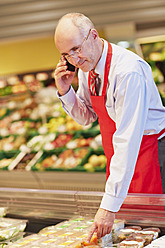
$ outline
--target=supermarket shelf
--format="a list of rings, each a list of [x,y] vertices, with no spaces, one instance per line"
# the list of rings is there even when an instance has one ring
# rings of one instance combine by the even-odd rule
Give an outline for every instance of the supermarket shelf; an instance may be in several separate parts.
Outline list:
[[[98,173],[76,172],[38,172],[26,171],[16,170],[14,171],[1,171],[0,176],[0,187],[22,188],[33,189],[41,189],[64,190],[87,191],[104,191],[104,189],[106,177],[105,173]]]

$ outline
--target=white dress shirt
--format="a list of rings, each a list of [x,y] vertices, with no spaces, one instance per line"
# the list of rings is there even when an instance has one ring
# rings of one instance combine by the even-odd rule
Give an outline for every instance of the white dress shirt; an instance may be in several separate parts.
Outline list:
[[[143,135],[147,135],[159,133],[163,129],[165,128],[165,108],[162,104],[159,93],[152,76],[152,72],[150,66],[140,57],[134,53],[127,50],[112,43],[112,58],[108,81],[105,104],[108,114],[116,124],[116,131],[113,137],[114,154],[111,160],[110,169],[111,173],[106,183],[105,192],[100,207],[116,213],[120,208],[123,202],[126,197],[133,174],[142,138]],[[79,88],[76,94],[72,87],[64,96],[58,96],[62,103],[64,110],[76,121],[82,125],[87,125],[96,120],[97,118],[96,114],[92,108],[90,95],[88,87],[88,72],[83,72],[80,68],[78,73],[79,83]],[[104,48],[102,56],[95,69],[96,73],[98,73],[101,80],[99,95],[101,95],[104,78],[104,70],[108,46],[107,42],[104,40]]]

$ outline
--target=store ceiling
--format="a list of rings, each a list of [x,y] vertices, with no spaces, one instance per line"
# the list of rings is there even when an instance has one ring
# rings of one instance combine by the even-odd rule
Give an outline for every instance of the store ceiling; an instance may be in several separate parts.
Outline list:
[[[165,34],[165,0],[93,0],[24,0],[0,0],[0,41],[8,39],[19,39],[25,37],[25,38],[33,36],[49,35],[53,35],[58,19],[67,12],[81,12],[90,17],[94,23],[96,27],[101,28],[109,26],[111,31],[111,26],[118,25],[117,32],[120,32],[120,25],[123,24],[133,24],[136,30],[137,36],[145,34],[148,32],[152,34]]]

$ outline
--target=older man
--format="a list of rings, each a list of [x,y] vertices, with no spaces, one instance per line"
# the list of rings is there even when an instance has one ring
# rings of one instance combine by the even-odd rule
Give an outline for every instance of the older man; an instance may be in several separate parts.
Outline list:
[[[90,231],[88,238],[88,242],[96,230],[99,238],[110,232],[115,218],[115,214],[120,208],[128,192],[141,193],[155,193],[159,194],[163,193],[158,154],[158,138],[165,137],[165,109],[162,104],[159,94],[153,79],[151,70],[148,64],[141,58],[132,52],[110,43],[99,37],[98,33],[90,19],[79,13],[69,13],[60,19],[55,32],[55,43],[62,56],[55,70],[55,80],[58,91],[58,95],[66,112],[75,120],[83,126],[95,121],[98,117],[101,132],[104,151],[107,158],[107,179],[104,196],[95,217],[93,226]],[[79,83],[79,88],[76,94],[71,85],[75,72],[69,71],[66,64],[66,60],[79,69],[78,75]]]

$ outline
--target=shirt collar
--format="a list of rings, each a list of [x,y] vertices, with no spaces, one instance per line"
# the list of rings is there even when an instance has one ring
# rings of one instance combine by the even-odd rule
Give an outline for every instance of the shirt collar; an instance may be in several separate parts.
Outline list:
[[[96,64],[95,72],[100,75],[104,75],[104,70],[106,61],[106,57],[108,48],[108,43],[103,39],[102,39],[104,43],[104,46],[102,55],[97,65]]]

